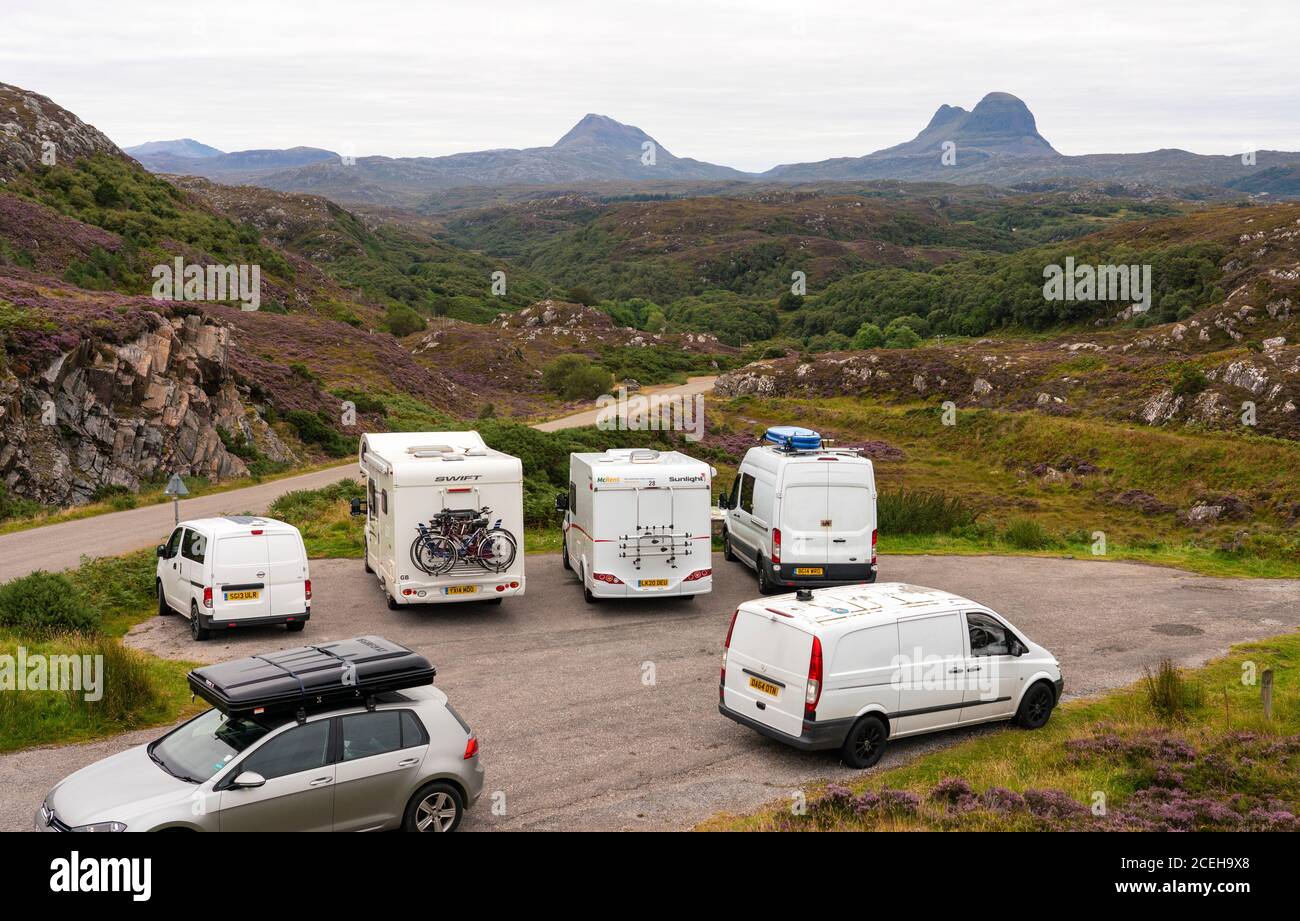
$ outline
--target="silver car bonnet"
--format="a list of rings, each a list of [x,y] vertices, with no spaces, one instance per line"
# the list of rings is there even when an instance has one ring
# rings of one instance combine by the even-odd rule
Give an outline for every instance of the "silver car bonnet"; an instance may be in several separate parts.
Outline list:
[[[52,790],[46,801],[61,822],[73,827],[99,822],[116,821],[125,823],[130,830],[132,819],[162,807],[187,800],[205,786],[183,781],[168,774],[150,758],[146,745],[140,745],[92,764],[70,775]]]

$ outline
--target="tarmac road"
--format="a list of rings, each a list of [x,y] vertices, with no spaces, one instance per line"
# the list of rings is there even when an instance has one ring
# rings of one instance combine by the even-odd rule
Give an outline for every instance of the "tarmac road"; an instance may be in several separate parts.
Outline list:
[[[167,656],[214,661],[294,645],[375,632],[416,648],[438,665],[440,685],[479,733],[488,777],[484,797],[467,818],[465,829],[684,829],[717,812],[740,812],[783,797],[809,782],[851,776],[833,754],[801,754],[725,720],[715,709],[721,645],[730,614],[739,602],[757,595],[750,571],[715,556],[715,591],[694,601],[584,604],[579,586],[554,555],[529,556],[527,594],[498,606],[464,605],[388,610],[377,586],[356,560],[313,561],[314,613],[303,635],[272,628],[232,633],[205,643],[193,643],[183,617],[154,618],[131,631],[126,643]],[[1136,564],[1040,558],[882,556],[882,578],[943,587],[987,603],[1060,658],[1069,697],[1127,685],[1163,656],[1191,665],[1223,652],[1234,642],[1280,634],[1300,626],[1300,581],[1226,580]],[[26,829],[48,787],[80,766],[162,734],[151,729],[92,743],[0,755],[0,829]],[[889,749],[881,766],[894,765],[988,727],[900,741]],[[504,793],[505,815],[493,814],[491,793]]]

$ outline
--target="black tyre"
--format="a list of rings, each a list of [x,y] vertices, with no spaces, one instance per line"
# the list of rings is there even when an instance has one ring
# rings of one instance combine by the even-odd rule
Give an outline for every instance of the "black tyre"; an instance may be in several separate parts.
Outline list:
[[[852,727],[841,748],[841,757],[845,764],[856,769],[864,769],[874,766],[881,758],[887,745],[888,731],[882,720],[874,716],[864,716]]]
[[[286,628],[288,632],[302,632],[305,627],[305,621],[295,621],[286,623]]]
[[[761,561],[758,567],[758,589],[761,595],[769,595],[777,591],[777,587],[772,581]]]
[[[567,547],[567,539],[565,539],[562,544],[562,565],[565,570],[572,571],[572,568]]]
[[[190,627],[192,638],[196,641],[206,641],[211,636],[211,631],[207,628],[203,627],[197,603],[192,601],[191,606]]]
[[[157,612],[159,616],[168,616],[176,613],[169,605],[166,600],[160,579],[156,584],[158,605]]]
[[[1022,699],[1016,718],[1017,724],[1028,729],[1037,729],[1048,723],[1055,703],[1055,692],[1049,684],[1040,681],[1029,688]]]
[[[503,597],[495,597],[487,601],[487,604],[495,606],[498,606],[502,604],[504,599]]]
[[[373,574],[374,570],[369,563],[368,558],[368,541],[363,548],[363,564],[365,573],[369,574]]]
[[[403,829],[409,832],[452,832],[457,829],[464,815],[464,802],[459,791],[449,783],[438,781],[421,788],[409,802],[404,814]]]
[[[391,610],[398,610],[399,606],[398,602],[390,595],[386,594],[386,599],[387,607]]]
[[[738,559],[733,551],[728,532],[724,531],[722,540],[723,546],[723,555],[725,561],[734,562]]]

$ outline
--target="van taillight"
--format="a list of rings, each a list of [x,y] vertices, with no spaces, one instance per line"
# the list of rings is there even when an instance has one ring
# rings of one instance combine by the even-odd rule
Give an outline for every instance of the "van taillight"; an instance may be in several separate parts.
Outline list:
[[[696,570],[683,579],[683,582],[690,582],[695,581],[712,576],[712,568],[708,569]]]
[[[479,753],[479,748],[478,741],[475,735],[471,735],[468,740],[463,758],[467,760],[475,756]]]
[[[264,530],[260,529],[256,529],[251,531],[252,536],[261,536],[264,534]]]
[[[312,585],[310,579],[304,580],[305,600],[312,600]]]
[[[805,719],[815,719],[815,711],[820,698],[823,667],[822,650],[819,638],[814,635],[810,661],[805,702]]]
[[[614,574],[606,573],[593,573],[592,576],[594,580],[608,584],[617,585],[624,584],[622,580]]]
[[[210,609],[213,607],[213,589],[210,587],[205,587],[203,591],[203,606]]]
[[[772,534],[772,543],[771,562],[778,565],[781,561],[781,533],[779,529],[773,529]]]
[[[877,562],[877,544],[878,530],[873,528],[871,542],[871,562],[874,566]]]
[[[724,642],[724,650],[720,678],[720,698],[721,696],[721,686],[725,684],[726,662],[728,651],[739,609],[737,609],[732,616]]]

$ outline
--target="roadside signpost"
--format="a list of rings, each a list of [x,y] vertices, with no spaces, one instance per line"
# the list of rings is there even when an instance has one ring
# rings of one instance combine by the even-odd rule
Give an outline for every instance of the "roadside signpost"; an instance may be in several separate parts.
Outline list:
[[[179,524],[179,499],[188,495],[188,490],[179,474],[173,474],[169,480],[163,495],[172,497],[175,513],[175,524]]]

